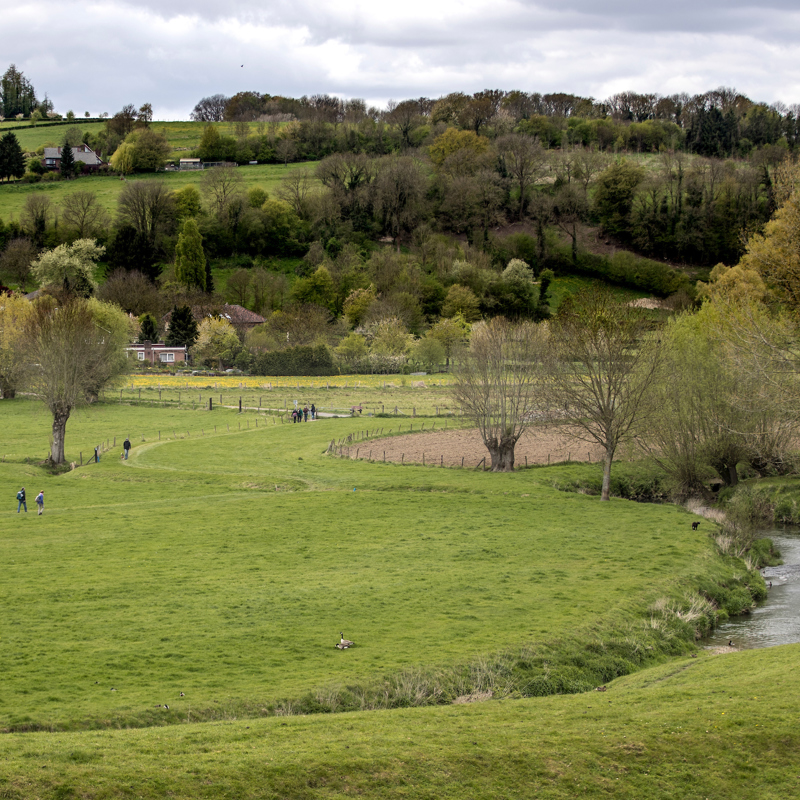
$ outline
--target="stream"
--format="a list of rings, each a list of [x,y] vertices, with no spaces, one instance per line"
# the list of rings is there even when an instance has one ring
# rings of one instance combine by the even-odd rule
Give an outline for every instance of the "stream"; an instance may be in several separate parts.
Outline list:
[[[773,582],[767,598],[756,606],[751,613],[733,618],[718,626],[709,637],[703,640],[704,647],[711,648],[725,646],[731,641],[736,649],[752,649],[800,642],[800,533],[797,529],[778,528],[763,531],[758,535],[771,539],[779,551],[784,562],[781,566],[764,568],[761,573],[768,585]]]

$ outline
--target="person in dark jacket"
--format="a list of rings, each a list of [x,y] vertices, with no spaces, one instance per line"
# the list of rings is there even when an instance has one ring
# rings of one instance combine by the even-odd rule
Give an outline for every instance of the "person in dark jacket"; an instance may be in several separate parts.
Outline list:
[[[303,417],[304,417],[303,421],[306,422],[308,421],[308,416],[309,410],[307,406],[304,406],[302,410]]]
[[[316,411],[315,404],[312,403],[310,410],[311,414],[311,419],[314,420],[316,419]]]
[[[131,444],[129,439],[127,436],[123,443],[124,455],[124,459],[127,460],[129,455],[129,452],[131,448]]]
[[[27,513],[26,496],[25,489],[23,486],[17,494],[18,506],[18,513],[20,513],[20,509],[24,507],[25,513]]]

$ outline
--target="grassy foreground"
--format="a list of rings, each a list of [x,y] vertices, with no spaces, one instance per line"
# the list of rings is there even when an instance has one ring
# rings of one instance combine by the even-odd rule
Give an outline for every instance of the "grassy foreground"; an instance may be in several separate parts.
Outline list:
[[[800,678],[795,668],[800,646],[675,661],[616,681],[600,693],[430,708],[225,722],[143,730],[0,736],[0,794],[7,798],[275,798],[515,798],[567,799],[572,798],[694,798],[752,800],[795,797],[800,789],[800,737],[796,723],[796,698],[800,690]]]
[[[323,455],[328,441],[363,428],[363,418],[284,426],[250,413],[248,429],[232,409],[198,410],[104,404],[77,414],[67,427],[67,457],[80,442],[161,429],[162,439],[138,440],[127,464],[114,453],[68,474],[47,477],[31,459],[46,450],[50,418],[28,400],[0,403],[0,480],[8,504],[0,514],[0,605],[0,729],[0,797],[332,797],[360,793],[376,797],[569,797],[579,792],[636,797],[721,796],[689,794],[698,759],[714,758],[708,786],[745,786],[753,771],[730,772],[740,743],[752,763],[760,752],[742,739],[765,708],[745,701],[744,692],[759,696],[738,666],[733,677],[719,670],[741,658],[754,674],[779,652],[686,660],[627,678],[624,691],[531,700],[524,696],[587,689],[691,647],[683,636],[693,621],[683,613],[701,582],[740,586],[758,579],[716,555],[706,534],[690,531],[691,518],[679,509],[594,498],[555,490],[578,465],[526,470],[509,475],[344,461]],[[707,715],[678,731],[689,704],[721,688],[742,694],[737,727],[730,717],[694,756]],[[772,662],[769,689],[792,697],[788,658]],[[789,749],[795,733],[777,712],[766,742]],[[296,718],[292,714],[360,707],[392,710]],[[459,696],[492,694],[505,700],[470,705],[448,705]],[[22,483],[28,488],[30,513],[17,515],[14,494]],[[358,646],[343,653],[332,647],[342,629]],[[38,519],[31,500],[44,488],[46,513]],[[664,761],[658,782],[644,773]],[[397,709],[434,703],[441,708]]]

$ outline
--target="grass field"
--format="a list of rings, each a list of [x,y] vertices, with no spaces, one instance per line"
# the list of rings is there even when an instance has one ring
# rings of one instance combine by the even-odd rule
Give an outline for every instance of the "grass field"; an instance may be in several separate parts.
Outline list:
[[[799,646],[788,646],[767,650],[681,660],[614,681],[605,693],[374,712],[225,722],[141,730],[58,734],[41,733],[0,737],[0,790],[5,798],[228,798],[277,800],[346,797],[448,799],[570,800],[577,798],[759,800],[797,796],[800,785],[800,738],[796,724]]]
[[[47,449],[50,418],[28,399],[0,403],[0,478],[8,506],[1,512],[0,729],[13,732],[0,737],[0,797],[342,797],[431,797],[712,796],[770,783],[779,794],[794,778],[778,769],[779,757],[796,759],[794,714],[747,699],[793,692],[792,647],[764,654],[678,660],[613,684],[608,693],[532,700],[521,696],[594,687],[621,673],[690,649],[679,613],[702,580],[734,585],[761,580],[717,556],[708,535],[690,531],[691,518],[679,508],[595,499],[553,488],[577,470],[599,469],[594,465],[567,465],[502,474],[343,461],[323,454],[330,440],[364,429],[363,417],[284,426],[267,416],[233,411],[104,403],[76,414],[67,427],[68,459],[86,443],[117,437],[117,448],[95,463],[58,476],[46,475],[35,463]],[[30,500],[44,488],[46,514],[17,514],[14,493],[24,483]],[[506,700],[403,711],[394,707],[447,702],[475,692]],[[296,713],[360,706],[395,709],[297,718]],[[127,434],[135,445],[129,462],[119,461],[119,442]],[[341,630],[358,645],[342,653],[333,647]],[[748,729],[763,718],[773,726],[760,740]],[[763,756],[769,764],[756,778],[753,767]],[[698,762],[708,767],[701,783],[695,783]]]
[[[21,130],[16,130],[20,124],[15,121],[6,121],[0,124],[0,136],[8,130],[13,130],[24,152],[35,152],[39,147],[61,145],[67,130],[74,126],[94,134],[105,128],[105,122],[85,122],[78,119],[71,125],[58,125],[54,126],[40,125],[32,128],[26,127]],[[187,121],[175,122],[156,122],[151,125],[152,129],[164,133],[173,149],[172,158],[181,157],[188,150],[193,150],[199,145],[203,130],[208,124],[212,124],[224,135],[234,135],[234,126],[228,122],[208,123]],[[251,133],[256,134],[267,128],[254,122],[249,124]],[[24,121],[24,125],[30,125],[29,121]]]
[[[90,176],[71,181],[31,184],[0,184],[0,218],[7,222],[13,219],[19,220],[26,198],[33,193],[45,192],[53,204],[58,204],[64,196],[78,190],[95,192],[100,203],[112,214],[116,211],[118,195],[126,183],[114,176]],[[296,169],[314,169],[316,161],[301,164],[283,165],[254,165],[239,167],[239,173],[243,179],[245,191],[258,185],[272,195],[283,177]],[[203,171],[187,171],[137,175],[126,180],[156,180],[165,182],[170,190],[176,190],[188,185],[199,185]]]

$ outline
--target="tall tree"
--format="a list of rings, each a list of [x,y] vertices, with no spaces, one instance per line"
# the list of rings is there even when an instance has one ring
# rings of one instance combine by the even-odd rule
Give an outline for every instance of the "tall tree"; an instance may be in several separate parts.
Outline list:
[[[16,69],[15,65],[11,64],[0,80],[0,115],[10,118],[20,114],[28,116],[35,110],[38,105],[33,87],[23,73]]]
[[[206,259],[202,243],[202,237],[194,219],[190,218],[185,221],[177,242],[175,260],[177,281],[190,288],[195,287],[206,290]]]
[[[96,301],[77,299],[56,303],[51,297],[35,302],[32,313],[26,322],[24,345],[28,368],[25,379],[26,390],[46,404],[53,416],[50,461],[54,466],[65,463],[65,435],[67,422],[74,408],[95,400],[101,389],[125,370],[127,361],[124,348],[130,339],[130,322],[123,312]]]
[[[513,472],[515,460],[514,455],[516,443],[530,424],[535,410],[539,407],[540,364],[542,355],[542,331],[531,323],[513,324],[501,317],[495,317],[484,324],[474,326],[468,350],[461,354],[453,388],[454,399],[476,426],[490,455],[492,472]]]
[[[15,397],[17,388],[24,374],[27,361],[22,343],[25,323],[32,312],[32,305],[28,300],[19,295],[1,296],[0,297],[0,395],[4,399],[10,399]]]
[[[70,179],[74,176],[75,168],[75,160],[71,145],[66,140],[61,148],[60,169],[61,176]]]
[[[183,306],[180,307],[174,306],[169,323],[165,341],[168,346],[184,346],[189,347],[193,346],[198,336],[198,326],[196,321],[189,306]]]
[[[601,499],[609,501],[612,460],[620,444],[634,435],[637,425],[644,422],[647,408],[645,400],[660,363],[660,350],[655,340],[646,340],[647,321],[641,310],[616,300],[609,291],[594,289],[581,292],[562,303],[558,314],[551,324],[548,351],[548,380],[546,385],[551,407],[559,410],[576,438],[599,444],[605,451]]]
[[[158,341],[158,330],[155,318],[149,313],[145,313],[139,318],[140,326],[140,330],[138,340],[141,343]]]
[[[519,193],[518,218],[523,218],[527,202],[528,191],[544,174],[547,168],[546,152],[538,140],[532,137],[522,134],[508,134],[499,138],[497,142],[498,151],[506,169]]]
[[[152,247],[157,247],[160,234],[170,232],[175,221],[175,204],[171,192],[161,180],[138,180],[125,183],[118,199],[118,214],[121,221],[129,224],[145,237]]]
[[[0,180],[9,180],[12,178],[21,178],[25,172],[25,161],[23,153],[16,136],[12,131],[8,131],[0,139]]]
[[[78,190],[64,197],[61,202],[61,219],[63,224],[74,233],[78,239],[92,238],[97,236],[108,228],[109,216],[103,207],[98,201],[97,196],[94,192],[85,190]]]

